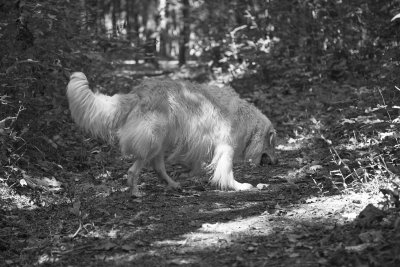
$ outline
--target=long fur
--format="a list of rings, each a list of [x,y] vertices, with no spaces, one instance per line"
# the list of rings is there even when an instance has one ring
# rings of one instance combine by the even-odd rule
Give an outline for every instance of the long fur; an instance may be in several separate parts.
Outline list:
[[[95,93],[90,90],[86,76],[82,73],[73,73],[67,88],[67,93],[72,117],[77,124],[94,136],[99,137],[107,141],[118,139],[121,150],[123,154],[132,156],[137,160],[148,163],[168,152],[168,160],[182,162],[190,166],[196,165],[200,162],[209,162],[208,168],[214,171],[211,182],[224,190],[238,190],[249,189],[252,185],[235,182],[233,174],[232,165],[234,160],[250,160],[259,165],[263,153],[267,152],[271,159],[275,157],[273,140],[275,136],[275,131],[270,121],[258,110],[254,106],[239,98],[233,89],[199,85],[186,82],[179,82],[170,80],[150,79],[145,80],[128,94],[118,94],[111,96]]]
[[[119,104],[120,102],[119,95],[109,96],[101,94],[94,94],[89,88],[89,84],[86,76],[82,73],[73,73],[70,79],[70,83],[68,84],[67,93],[71,115],[74,120],[79,126],[92,134],[93,136],[101,138],[108,141],[112,140],[115,136],[115,129],[120,120],[120,110]]]

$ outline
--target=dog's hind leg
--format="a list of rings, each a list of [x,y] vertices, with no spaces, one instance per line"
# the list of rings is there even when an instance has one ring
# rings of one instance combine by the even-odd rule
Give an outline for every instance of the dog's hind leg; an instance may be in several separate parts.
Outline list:
[[[169,188],[175,189],[179,189],[181,187],[179,183],[173,180],[166,172],[164,158],[164,153],[161,152],[157,154],[155,158],[153,158],[152,163],[153,168],[160,180],[161,180],[167,183]]]
[[[232,146],[224,144],[219,144],[215,149],[214,155],[211,163],[210,167],[214,168],[214,173],[211,179],[211,183],[216,185],[220,187],[220,189],[225,190],[237,190],[235,191],[248,190],[254,187],[250,184],[246,183],[240,183],[235,180],[233,174],[233,164],[234,150]]]
[[[138,198],[143,196],[144,194],[139,191],[138,185],[138,181],[140,172],[144,165],[144,161],[142,160],[136,160],[133,165],[129,168],[127,176],[129,176],[127,178],[128,184],[130,188],[130,196],[132,197],[136,197]]]

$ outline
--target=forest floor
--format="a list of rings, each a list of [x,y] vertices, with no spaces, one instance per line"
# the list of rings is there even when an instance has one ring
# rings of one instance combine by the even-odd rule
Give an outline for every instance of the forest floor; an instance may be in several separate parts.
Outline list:
[[[121,158],[117,148],[97,142],[79,131],[66,113],[60,113],[52,132],[47,132],[49,147],[46,157],[33,166],[28,164],[25,170],[10,170],[10,175],[18,172],[19,182],[11,183],[12,177],[4,177],[0,183],[1,208],[0,215],[0,265],[17,266],[294,266],[400,266],[400,224],[398,192],[397,188],[399,168],[396,159],[399,154],[396,108],[382,101],[394,99],[396,89],[372,88],[357,81],[342,83],[331,81],[300,88],[288,82],[271,84],[250,79],[241,79],[232,84],[243,96],[256,104],[275,124],[278,134],[278,164],[258,167],[237,164],[234,169],[236,180],[261,186],[253,190],[240,192],[227,192],[216,190],[208,184],[208,177],[189,177],[181,167],[167,165],[167,171],[183,188],[182,192],[167,191],[151,170],[145,170],[141,177],[141,189],[146,195],[138,200],[128,197],[125,175],[132,162]],[[108,77],[117,77],[108,86],[130,87],[133,82],[129,66],[121,66]]]

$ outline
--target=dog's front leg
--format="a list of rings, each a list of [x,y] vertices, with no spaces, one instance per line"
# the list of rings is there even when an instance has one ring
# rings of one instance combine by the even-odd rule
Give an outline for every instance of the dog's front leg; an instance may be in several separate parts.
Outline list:
[[[217,185],[220,189],[225,190],[233,190],[237,191],[246,190],[253,188],[252,184],[246,183],[241,183],[237,182],[234,178],[233,171],[233,164],[234,150],[231,145],[223,144],[219,144],[215,149],[214,156],[211,165],[214,169],[214,173],[211,179],[211,183]]]
[[[153,168],[155,171],[160,180],[165,181],[168,185],[169,188],[176,189],[180,189],[181,187],[179,183],[174,181],[171,177],[170,178],[166,172],[164,158],[164,153],[159,153],[152,161]]]
[[[143,196],[144,194],[139,191],[138,185],[138,181],[140,172],[144,165],[144,162],[141,160],[136,160],[133,165],[129,168],[127,176],[127,181],[130,188],[130,196],[133,197],[139,198]]]

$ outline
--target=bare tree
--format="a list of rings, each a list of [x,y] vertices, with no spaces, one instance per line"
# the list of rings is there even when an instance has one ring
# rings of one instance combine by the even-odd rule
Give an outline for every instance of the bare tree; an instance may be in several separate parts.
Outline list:
[[[188,47],[190,35],[190,9],[189,0],[182,0],[182,13],[183,25],[182,30],[180,34],[179,47],[179,65],[181,66],[185,64],[186,62],[187,47]]]

